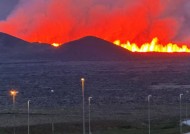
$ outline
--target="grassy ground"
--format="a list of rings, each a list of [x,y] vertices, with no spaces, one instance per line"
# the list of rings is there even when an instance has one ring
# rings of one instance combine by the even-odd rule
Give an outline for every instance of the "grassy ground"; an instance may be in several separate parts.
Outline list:
[[[103,120],[101,121],[91,121],[93,122],[92,127],[92,133],[95,134],[146,134],[148,133],[148,129],[147,124],[146,124],[142,126],[136,126],[134,122],[134,124],[129,124],[128,122],[120,121],[107,121]],[[170,122],[163,122],[163,124],[156,125],[158,124],[156,122],[152,122],[155,124],[152,124],[151,129],[151,133],[156,134],[179,134],[179,126],[176,122],[178,121],[176,120],[174,120]],[[53,134],[66,134],[64,133],[71,134],[81,134],[82,132],[82,123],[77,122],[75,123],[58,123],[54,124],[55,126],[55,133]],[[42,125],[34,125],[30,127],[30,134],[52,134],[51,128],[51,124],[44,124]],[[13,128],[11,127],[2,127],[4,128],[0,128],[0,134],[12,134],[13,132]],[[19,134],[26,134],[27,132],[27,126],[19,126],[21,127],[16,127],[16,133]],[[190,128],[186,126],[183,126],[183,132],[189,132],[190,130]],[[88,128],[88,124],[86,124],[86,128]],[[88,134],[88,129],[86,129],[87,134]]]
[[[92,128],[92,133],[95,134],[146,134],[148,133],[148,129],[147,128],[143,128],[130,126],[122,126],[118,127],[113,127],[97,128]],[[71,134],[80,134],[82,133],[82,126],[75,124],[69,124],[71,125],[70,127],[66,126],[69,128],[73,128],[71,130],[67,130],[67,128],[64,128],[64,124],[55,124],[55,134],[66,134],[64,133]],[[179,134],[179,127],[173,124],[174,125],[166,126],[153,126],[151,129],[151,133],[158,134]],[[52,134],[50,124],[47,124],[45,125],[31,126],[30,131],[31,129],[30,134]],[[0,130],[0,134],[12,134],[13,132],[13,128],[5,127],[7,128],[1,128]],[[17,127],[16,129],[16,133],[21,134],[26,134],[27,132],[27,128],[26,126],[24,127]],[[188,127],[184,127],[183,125],[183,132],[187,132],[190,131],[190,130]],[[88,134],[88,129],[87,132]],[[81,128],[79,128],[80,126]]]
[[[112,105],[110,106],[105,105],[96,107],[92,107],[91,121],[92,133],[95,134],[148,134],[147,113],[147,105],[129,105],[123,104],[125,105]],[[31,125],[30,130],[30,134],[52,134],[51,127],[52,118],[55,124],[55,134],[82,134],[82,120],[81,115],[82,115],[80,107],[73,107],[69,109],[62,108],[64,109],[54,110],[56,111],[45,109],[47,110],[37,109],[31,109],[30,121]],[[179,134],[179,108],[175,105],[151,105],[151,133],[158,134]],[[0,134],[13,134],[13,113],[7,111],[3,111],[0,115]],[[27,134],[27,113],[24,109],[17,112],[16,117],[16,134]],[[190,132],[190,128],[183,126],[183,132]],[[88,134],[88,122],[86,122],[86,131]],[[86,110],[86,121],[88,121],[88,115]],[[184,120],[184,112],[182,112],[183,116]]]

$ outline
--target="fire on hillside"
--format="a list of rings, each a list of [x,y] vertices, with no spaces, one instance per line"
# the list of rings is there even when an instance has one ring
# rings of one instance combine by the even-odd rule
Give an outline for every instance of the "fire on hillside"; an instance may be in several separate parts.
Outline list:
[[[181,52],[188,52],[189,54],[190,50],[190,47],[189,49],[187,45],[181,45],[181,46],[177,44],[173,43],[169,43],[165,45],[159,43],[158,37],[157,39],[156,37],[149,43],[145,43],[140,46],[140,47],[135,43],[131,43],[128,41],[125,43],[121,43],[120,39],[113,42],[114,44],[122,47],[132,52],[162,52],[166,53]]]

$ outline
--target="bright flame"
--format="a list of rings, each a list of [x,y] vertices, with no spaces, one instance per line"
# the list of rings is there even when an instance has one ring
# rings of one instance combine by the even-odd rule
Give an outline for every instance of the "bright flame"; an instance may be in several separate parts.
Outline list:
[[[62,44],[56,43],[52,43],[54,44],[50,44],[55,47],[58,47]]]
[[[140,46],[142,47],[137,47],[139,46],[135,43],[130,43],[128,40],[127,43],[122,44],[120,41],[121,40],[117,40],[113,42],[114,44],[122,47],[130,51],[135,52],[166,52],[170,53],[175,52],[190,52],[190,48],[187,47],[187,45],[183,45],[180,47],[179,45],[171,43],[169,43],[166,45],[159,44],[159,42],[158,38],[153,38],[153,40],[149,43],[145,43]]]

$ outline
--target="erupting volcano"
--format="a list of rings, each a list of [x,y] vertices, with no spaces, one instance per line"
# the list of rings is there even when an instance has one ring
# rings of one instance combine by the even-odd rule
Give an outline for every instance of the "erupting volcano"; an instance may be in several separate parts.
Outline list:
[[[28,42],[38,42],[48,44],[52,44],[53,47],[58,47],[62,44],[88,36],[94,36],[113,43],[126,49],[132,52],[166,52],[170,53],[175,52],[190,52],[190,46],[184,44],[190,44],[190,22],[189,24],[190,16],[189,10],[190,4],[189,0],[116,0],[54,0],[33,0],[29,1],[25,0],[18,0],[18,2],[12,10],[3,17],[0,16],[0,31],[22,39]],[[5,10],[0,7],[0,13]]]
[[[140,47],[135,43],[130,43],[130,41],[127,41],[127,43],[121,43],[120,40],[117,40],[113,42],[114,44],[122,47],[130,51],[135,52],[162,52],[166,53],[167,51],[167,53],[178,52],[188,52],[188,53],[190,52],[190,48],[187,47],[187,45],[181,45],[181,46],[174,43],[169,43],[166,45],[164,45],[160,44],[158,38],[155,37],[150,43],[145,43],[140,46]]]

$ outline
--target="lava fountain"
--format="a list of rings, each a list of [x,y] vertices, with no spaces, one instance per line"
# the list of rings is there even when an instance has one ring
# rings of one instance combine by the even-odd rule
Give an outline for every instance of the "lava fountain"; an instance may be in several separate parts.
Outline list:
[[[62,45],[58,43],[53,43],[51,44],[52,46],[57,48],[58,47]]]
[[[119,40],[114,41],[113,43],[118,46],[122,47],[132,52],[162,52],[166,53],[181,52],[185,52],[190,53],[190,47],[189,49],[187,45],[181,45],[181,46],[177,44],[171,43],[166,44],[168,45],[163,45],[159,43],[159,41],[157,37],[156,37],[149,43],[145,43],[140,46],[140,47],[135,43],[131,43],[128,41],[125,43],[121,43],[121,41]]]

